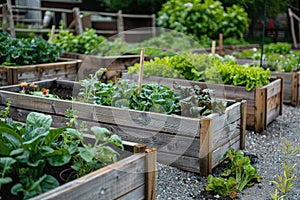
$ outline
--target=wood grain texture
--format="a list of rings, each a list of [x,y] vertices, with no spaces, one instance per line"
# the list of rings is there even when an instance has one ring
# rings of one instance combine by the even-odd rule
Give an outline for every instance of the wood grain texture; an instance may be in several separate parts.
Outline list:
[[[8,73],[1,73],[2,81],[2,85],[10,85],[17,84],[23,82],[32,82],[49,79],[55,78],[63,80],[75,80],[77,75],[78,69],[80,67],[81,61],[79,60],[66,60],[62,59],[57,62],[41,64],[30,65],[18,66],[0,66],[6,69]],[[4,80],[8,80],[4,82]]]

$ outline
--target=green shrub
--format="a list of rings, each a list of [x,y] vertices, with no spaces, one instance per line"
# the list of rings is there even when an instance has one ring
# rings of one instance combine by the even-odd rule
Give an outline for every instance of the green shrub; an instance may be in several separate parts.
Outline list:
[[[248,18],[247,14],[244,9],[238,6],[229,7],[226,11],[222,5],[222,3],[218,1],[208,0],[200,1],[202,0],[170,0],[163,5],[161,11],[158,12],[159,17],[157,21],[158,25],[166,28],[170,28],[193,36],[199,38],[203,35],[208,35],[211,39],[216,39],[219,33],[223,33],[225,38],[234,37],[238,39],[242,38],[244,32],[248,30]]]

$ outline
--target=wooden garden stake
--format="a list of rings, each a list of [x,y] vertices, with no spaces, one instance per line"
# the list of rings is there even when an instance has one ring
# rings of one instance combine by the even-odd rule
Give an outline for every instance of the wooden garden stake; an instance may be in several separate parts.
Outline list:
[[[55,30],[55,25],[52,25],[51,34],[50,32],[49,42],[52,43],[54,38]]]
[[[215,55],[215,53],[216,41],[214,41],[216,40],[212,41],[212,45],[211,54],[214,55]]]
[[[139,72],[138,85],[138,94],[140,94],[142,88],[143,76],[144,60],[144,48],[141,49],[140,58],[140,68]]]
[[[223,54],[222,50],[223,46],[223,35],[221,32],[219,35],[219,55],[222,56]]]

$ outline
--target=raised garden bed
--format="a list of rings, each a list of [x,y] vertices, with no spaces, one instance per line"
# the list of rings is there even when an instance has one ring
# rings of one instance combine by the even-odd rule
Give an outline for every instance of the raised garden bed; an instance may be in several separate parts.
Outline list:
[[[78,72],[78,76],[77,80],[80,80],[86,78],[89,74],[93,74],[94,73],[101,68],[106,68],[110,71],[120,71],[128,69],[126,68],[130,66],[131,66],[140,61],[140,55],[132,55],[110,56],[102,56],[88,55],[76,53],[66,52],[62,54],[63,59],[64,58],[73,59],[77,59],[82,60],[82,64],[81,67]],[[146,58],[146,60],[148,59],[149,60],[151,58]]]
[[[73,180],[65,183],[49,191],[32,198],[32,200],[45,199],[133,199],[146,199],[150,200],[155,198],[156,194],[156,148],[147,148],[146,145],[123,141],[124,151],[115,149],[120,155],[117,162],[108,165],[79,178]],[[86,135],[84,138],[86,142],[93,144],[95,139],[93,135]],[[19,196],[14,196],[13,199],[20,199]],[[5,199],[6,195],[2,194],[1,196]]]
[[[75,80],[82,60],[61,59],[57,62],[40,64],[31,65],[17,66],[0,66],[0,72],[1,84],[2,86],[6,85],[10,85],[17,84],[23,82],[29,82],[50,79],[55,78],[63,80]]]
[[[242,99],[247,100],[247,114],[246,121],[247,129],[256,130],[254,131],[260,132],[266,129],[267,125],[273,121],[278,116],[282,114],[283,92],[283,83],[282,78],[273,78],[271,82],[267,85],[260,87],[255,87],[252,91],[247,91],[245,87],[240,86],[236,86],[217,84],[211,84],[203,82],[190,81],[181,79],[177,79],[157,77],[149,76],[151,77],[144,77],[144,82],[156,82],[165,85],[172,86],[175,81],[181,85],[197,85],[203,88],[207,88],[212,89],[216,92],[212,95],[217,98],[230,99]],[[138,76],[135,74],[124,74],[123,77],[132,80],[137,80]]]
[[[150,200],[155,199],[156,193],[156,149],[152,148],[148,148],[144,145],[127,142],[124,143],[126,150],[123,156],[121,151],[122,159],[114,163],[63,185],[31,199],[33,200],[44,199],[105,199],[145,199]]]
[[[279,76],[283,77],[284,81],[284,90],[283,101],[285,104],[289,104],[293,106],[297,106],[299,104],[300,96],[300,90],[299,92],[300,86],[300,80],[299,75],[300,77],[300,72],[294,72],[290,73],[286,72],[282,73],[276,72],[272,72],[270,73],[274,76]]]
[[[246,101],[227,101],[228,105],[224,114],[220,114],[214,113],[200,119],[140,111],[104,106],[90,104],[57,99],[50,99],[17,93],[21,90],[19,85],[2,87],[0,91],[1,103],[4,107],[7,98],[11,99],[12,104],[10,113],[13,118],[24,121],[24,116],[30,111],[37,110],[40,112],[52,114],[54,126],[60,126],[65,123],[65,109],[72,108],[79,111],[79,119],[88,121],[88,124],[99,124],[102,126],[107,127],[120,136],[123,140],[145,144],[150,147],[156,147],[158,150],[158,161],[170,165],[205,176],[212,172],[212,168],[216,166],[220,163],[225,152],[232,146],[235,150],[243,149],[245,144],[246,112]],[[76,96],[80,83],[76,82],[56,80],[49,80],[37,82],[40,87],[48,88],[59,95],[68,96]]]

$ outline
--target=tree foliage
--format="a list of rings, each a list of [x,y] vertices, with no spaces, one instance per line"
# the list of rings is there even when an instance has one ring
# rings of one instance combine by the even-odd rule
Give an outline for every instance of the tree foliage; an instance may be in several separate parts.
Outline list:
[[[100,4],[100,6],[104,8],[106,12],[117,12],[117,11],[122,9],[123,13],[137,14],[153,14],[157,12],[160,8],[163,3],[167,1],[165,0],[128,0],[124,1],[116,0],[98,0]]]

